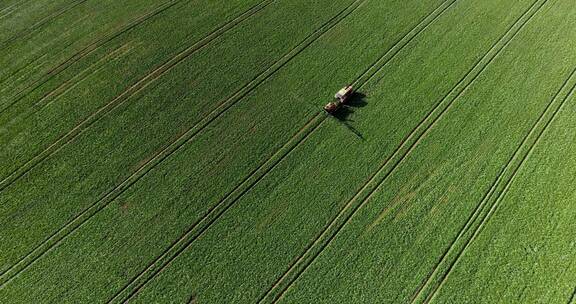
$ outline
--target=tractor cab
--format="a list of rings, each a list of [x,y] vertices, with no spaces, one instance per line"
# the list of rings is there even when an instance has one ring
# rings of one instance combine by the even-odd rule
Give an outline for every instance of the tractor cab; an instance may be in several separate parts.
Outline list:
[[[353,91],[353,89],[351,85],[349,85],[341,89],[335,94],[335,98],[340,100],[343,103],[345,103],[349,96],[350,97],[352,95]]]

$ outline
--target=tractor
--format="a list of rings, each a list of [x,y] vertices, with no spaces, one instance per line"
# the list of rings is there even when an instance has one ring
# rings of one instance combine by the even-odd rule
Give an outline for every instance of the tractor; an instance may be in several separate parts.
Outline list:
[[[330,114],[334,114],[338,109],[344,105],[345,105],[349,98],[353,93],[353,88],[351,85],[347,85],[338,91],[335,95],[335,100],[325,105],[324,108],[325,111]]]

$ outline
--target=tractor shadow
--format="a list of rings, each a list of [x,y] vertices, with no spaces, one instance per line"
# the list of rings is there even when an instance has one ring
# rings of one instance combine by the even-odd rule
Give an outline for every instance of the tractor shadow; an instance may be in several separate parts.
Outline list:
[[[336,111],[332,116],[339,121],[348,129],[352,132],[359,138],[364,141],[363,135],[348,122],[355,122],[348,117],[353,113],[355,108],[360,108],[364,107],[368,104],[366,100],[366,95],[362,93],[358,92],[354,92],[349,98],[349,99],[345,106],[343,106]]]

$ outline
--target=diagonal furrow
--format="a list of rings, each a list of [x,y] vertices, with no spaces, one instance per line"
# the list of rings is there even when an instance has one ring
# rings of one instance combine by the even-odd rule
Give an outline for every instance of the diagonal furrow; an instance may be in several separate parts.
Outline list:
[[[15,34],[15,35],[1,42],[0,43],[0,51],[6,47],[15,40],[23,38],[29,35],[39,28],[60,16],[76,7],[81,4],[88,0],[77,0],[71,4],[52,14],[48,16],[37,22],[27,29]]]
[[[14,3],[4,8],[0,9],[0,19],[1,19],[8,15],[17,7],[28,1],[29,0],[21,0],[21,1]]]
[[[568,304],[572,304],[576,303],[576,287],[575,287],[572,293],[570,298],[567,303]]]
[[[0,191],[1,191],[25,174],[42,161],[53,154],[72,141],[94,123],[111,111],[139,92],[194,53],[204,47],[212,41],[245,20],[256,14],[276,0],[265,0],[251,8],[232,20],[223,25],[198,42],[187,48],[142,78],[124,91],[108,103],[90,115],[68,132],[62,136],[44,150],[17,169],[0,182]]]
[[[93,42],[56,66],[47,71],[44,75],[12,96],[14,100],[0,109],[0,115],[8,109],[19,102],[31,92],[37,89],[49,81],[76,62],[89,55],[103,45],[126,32],[138,26],[148,20],[158,15],[173,6],[182,1],[183,0],[171,0],[164,3],[152,11],[142,15],[123,27],[118,31]]]
[[[440,118],[450,109],[453,104],[508,44],[543,5],[546,0],[537,0],[513,23],[505,33],[472,68],[454,87],[424,118],[400,144],[393,154],[382,163],[378,169],[349,201],[333,220],[292,264],[263,297],[261,302],[277,302],[293,283],[328,245],[359,209],[364,206],[387,178],[403,161],[413,150]],[[375,74],[367,79],[369,80],[373,78]]]
[[[10,279],[45,253],[58,242],[76,229],[147,173],[153,168],[171,155],[188,142],[203,129],[227,110],[280,69],[312,43],[359,7],[366,0],[357,0],[332,18],[305,39],[262,73],[235,93],[229,98],[220,103],[213,111],[158,153],[152,156],[149,161],[140,166],[136,171],[117,186],[87,209],[73,219],[65,226],[52,235],[45,241],[11,268],[4,273],[0,275],[0,285],[5,284],[5,281]],[[309,127],[308,123],[304,128]],[[291,142],[295,139],[292,137]],[[298,133],[294,137],[298,137]]]
[[[46,94],[36,102],[32,105],[38,110],[44,107],[48,104],[55,100],[58,96],[62,95],[76,86],[91,75],[95,73],[99,70],[103,68],[104,63],[108,63],[113,61],[125,54],[129,51],[128,47],[130,43],[125,43],[104,56],[88,67],[87,68],[70,79]],[[32,115],[37,112],[33,111],[30,115]]]
[[[449,257],[451,252],[455,251],[457,247],[461,247],[453,259],[444,258],[439,264],[428,281],[431,282],[440,275],[440,281],[432,287],[432,292],[425,298],[424,303],[429,303],[441,288],[459,260],[481,232],[502,201],[520,170],[542,138],[542,136],[557,116],[568,100],[573,96],[576,89],[576,70],[574,70],[561,89],[542,114],[516,151],[511,161],[506,166],[503,173],[510,172],[508,176],[500,175],[496,182],[496,190],[487,195],[485,201],[481,202],[483,212],[484,207],[489,207],[485,213],[480,212],[478,220],[465,227],[461,237],[455,240],[445,257]],[[471,236],[463,236],[470,230]],[[567,93],[559,93],[567,90],[569,88]]]

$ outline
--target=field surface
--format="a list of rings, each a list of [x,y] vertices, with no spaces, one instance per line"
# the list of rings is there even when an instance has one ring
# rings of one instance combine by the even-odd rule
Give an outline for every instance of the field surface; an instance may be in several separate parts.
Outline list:
[[[0,303],[576,303],[576,62],[576,7],[572,0],[131,0],[5,0],[0,2]],[[322,110],[337,90],[349,83],[357,90],[333,116]]]

